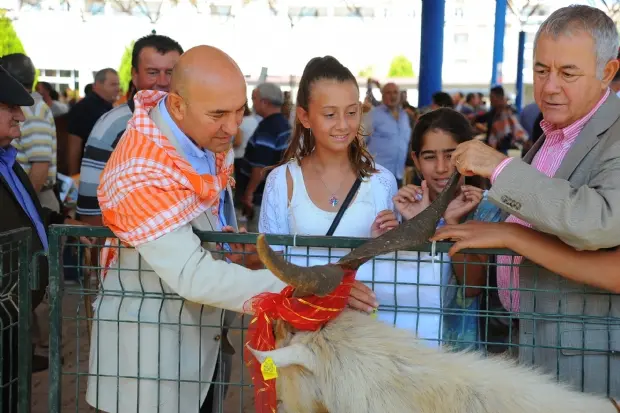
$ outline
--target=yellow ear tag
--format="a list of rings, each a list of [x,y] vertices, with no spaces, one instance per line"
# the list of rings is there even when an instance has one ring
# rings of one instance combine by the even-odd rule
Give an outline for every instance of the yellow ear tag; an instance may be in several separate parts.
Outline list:
[[[378,309],[375,308],[375,310],[374,308],[371,314],[371,317],[375,319],[378,317]]]
[[[277,368],[275,364],[272,359],[272,358],[269,357],[265,359],[265,360],[261,365],[261,370],[264,380],[270,380],[274,379],[278,377],[277,370]]]

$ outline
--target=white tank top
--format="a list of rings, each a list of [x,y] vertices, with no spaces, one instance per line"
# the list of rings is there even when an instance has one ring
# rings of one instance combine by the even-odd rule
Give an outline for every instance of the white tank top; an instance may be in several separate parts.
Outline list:
[[[288,220],[291,233],[299,235],[313,235],[320,236],[326,234],[338,212],[325,211],[314,204],[307,191],[301,167],[297,163],[293,162],[288,164],[293,183],[293,191],[288,210]],[[371,189],[371,181],[363,180],[357,194],[343,215],[340,222],[333,235],[339,236],[369,238],[371,234],[371,226],[378,213]]]

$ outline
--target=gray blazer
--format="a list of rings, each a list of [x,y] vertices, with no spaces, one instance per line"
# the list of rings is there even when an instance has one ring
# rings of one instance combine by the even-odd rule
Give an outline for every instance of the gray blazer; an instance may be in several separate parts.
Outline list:
[[[513,159],[499,176],[489,194],[489,199],[507,214],[512,214],[532,224],[537,230],[555,235],[568,244],[580,250],[593,250],[620,246],[620,99],[612,92],[581,132],[552,179],[529,165],[545,140],[543,135],[522,160]],[[520,362],[539,365],[562,380],[571,383],[581,390],[620,397],[620,297],[599,289],[576,283],[533,265],[531,261],[524,260],[520,273]]]

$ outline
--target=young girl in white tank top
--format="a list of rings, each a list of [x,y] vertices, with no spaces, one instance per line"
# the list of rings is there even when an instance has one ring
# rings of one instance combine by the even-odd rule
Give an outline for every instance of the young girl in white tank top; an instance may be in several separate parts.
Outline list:
[[[329,56],[310,60],[301,79],[297,100],[297,114],[295,130],[282,164],[269,173],[266,181],[259,223],[260,233],[325,236],[341,205],[358,176],[362,176],[362,182],[333,234],[335,236],[368,238],[377,236],[398,225],[393,199],[398,189],[393,174],[373,161],[366,149],[360,130],[361,109],[359,99],[359,90],[354,76],[334,58]],[[441,338],[440,318],[441,296],[442,274],[450,275],[448,271],[441,271],[441,264],[432,264],[429,255],[410,252],[398,252],[398,264],[394,262],[395,254],[388,255],[362,265],[357,272],[357,279],[372,287],[381,306],[378,316],[383,321],[417,332],[421,337],[436,340]],[[347,253],[349,249],[338,249],[273,246],[275,250],[285,252],[292,263],[303,266],[311,266],[334,262]]]

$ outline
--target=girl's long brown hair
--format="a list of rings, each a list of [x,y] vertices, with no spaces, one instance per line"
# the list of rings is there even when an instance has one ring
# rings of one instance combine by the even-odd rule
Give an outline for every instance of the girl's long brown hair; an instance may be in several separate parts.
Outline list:
[[[341,82],[351,81],[359,88],[355,77],[350,70],[341,64],[338,60],[331,56],[312,58],[306,66],[300,80],[296,103],[300,107],[308,111],[311,89],[314,83],[323,79]],[[300,164],[302,159],[312,153],[316,145],[315,139],[310,129],[304,127],[296,117],[293,132],[288,146],[279,165],[287,164],[293,158]],[[361,122],[355,139],[350,144],[348,153],[350,162],[356,174],[365,178],[376,172],[374,160],[366,148]]]

